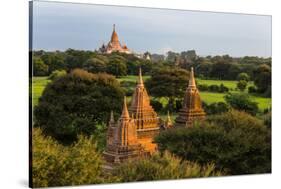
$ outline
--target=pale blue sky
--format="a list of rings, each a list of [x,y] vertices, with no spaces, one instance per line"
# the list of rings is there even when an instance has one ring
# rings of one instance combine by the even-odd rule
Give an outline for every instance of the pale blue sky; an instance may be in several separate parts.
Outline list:
[[[112,31],[112,25],[116,23],[116,30],[119,36],[120,41],[126,43],[129,48],[136,52],[141,53],[148,51],[154,53],[164,53],[170,50],[177,52],[194,49],[200,55],[219,55],[228,54],[235,57],[244,56],[261,56],[266,57],[271,56],[271,16],[217,13],[206,12],[157,9],[109,6],[83,4],[61,3],[35,1],[33,9],[33,48],[47,50],[64,50],[68,48],[87,50],[94,50],[99,48],[102,44],[109,41]]]

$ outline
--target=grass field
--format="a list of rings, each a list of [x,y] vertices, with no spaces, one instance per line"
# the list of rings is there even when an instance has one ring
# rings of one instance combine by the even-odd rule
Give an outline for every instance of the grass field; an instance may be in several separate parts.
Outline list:
[[[38,100],[47,84],[51,81],[46,78],[48,77],[33,77],[32,83],[33,85],[32,93],[33,93],[32,99],[33,101],[33,106],[38,104]],[[202,100],[208,104],[216,102],[225,102],[224,98],[225,94],[221,93],[204,92],[200,92],[200,97],[201,95]],[[213,85],[211,84],[219,85],[222,83],[229,88],[236,89],[236,81],[213,80],[203,80],[199,79],[196,81],[200,84],[202,84]],[[251,95],[251,98],[258,103],[259,109],[263,110],[263,109],[271,107],[271,98],[267,98],[256,96]],[[129,81],[133,82],[137,81],[137,76],[124,76],[126,77],[118,78],[119,81]],[[147,80],[150,76],[143,76],[143,81]],[[165,98],[164,98],[160,100],[165,104]],[[251,86],[254,83],[250,83]]]
[[[199,84],[214,85],[218,85],[222,84],[228,88],[232,90],[235,90],[236,89],[237,81],[221,80],[208,80],[196,79],[198,85]],[[247,86],[247,87],[255,85],[252,83],[254,82],[249,82]]]
[[[38,104],[38,100],[46,86],[50,81],[47,77],[33,77],[32,80],[32,98],[33,106],[37,105]]]

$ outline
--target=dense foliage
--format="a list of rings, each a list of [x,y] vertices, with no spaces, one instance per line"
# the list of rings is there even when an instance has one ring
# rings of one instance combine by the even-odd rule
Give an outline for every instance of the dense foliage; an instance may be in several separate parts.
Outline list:
[[[245,113],[234,111],[229,111],[229,112],[211,117],[207,121],[198,123],[195,127],[187,128],[172,129],[161,133],[156,139],[156,142],[158,142],[160,151],[167,150],[186,160],[195,161],[203,165],[207,163],[214,162],[217,169],[221,169],[230,175],[260,173],[267,173],[271,172],[271,135],[270,130],[263,125],[261,121]]]
[[[183,160],[183,161],[179,158],[165,151],[162,155],[159,153],[154,154],[150,157],[144,158],[137,161],[130,161],[132,162],[122,164],[116,171],[116,175],[120,177],[122,182],[139,181],[162,180],[187,178],[202,177],[219,176],[223,174],[219,171],[215,170],[214,164],[207,164],[203,166],[199,165],[199,164]]]
[[[182,69],[160,69],[152,73],[151,78],[146,81],[146,86],[148,90],[149,94],[150,94],[155,97],[164,97],[168,98],[170,107],[172,109],[174,109],[175,103],[175,98],[183,98],[186,88],[188,84],[188,72]]]
[[[108,182],[113,181],[102,174],[102,168],[103,162],[101,154],[97,149],[95,141],[92,137],[89,138],[81,136],[79,137],[77,142],[70,146],[65,146],[58,144],[55,140],[50,137],[44,136],[39,128],[34,128],[32,132],[32,177],[33,187],[67,186],[70,185],[93,184],[98,183]]]
[[[256,102],[252,101],[252,99],[250,99],[249,95],[242,93],[241,94],[237,93],[230,93],[225,96],[225,98],[226,102],[233,108],[237,110],[244,111],[253,115],[256,115],[259,110],[258,111],[258,106]]]
[[[105,74],[92,74],[82,70],[75,70],[70,73],[59,78],[48,84],[39,100],[39,104],[35,108],[34,112],[35,118],[35,126],[40,126],[43,130],[44,133],[50,135],[63,142],[70,143],[74,141],[79,134],[91,135],[95,130],[97,124],[104,123],[108,121],[110,111],[112,110],[115,112],[120,113],[122,105],[123,93],[118,81],[112,76]]]

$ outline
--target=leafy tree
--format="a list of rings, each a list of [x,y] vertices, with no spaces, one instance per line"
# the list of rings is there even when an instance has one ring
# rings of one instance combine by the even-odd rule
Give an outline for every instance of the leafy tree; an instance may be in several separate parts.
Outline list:
[[[149,92],[152,96],[157,97],[165,97],[169,99],[169,105],[173,107],[174,105],[175,98],[183,98],[188,82],[188,72],[182,69],[162,69],[156,71],[152,73],[151,78],[146,81],[146,85]]]
[[[248,74],[243,72],[244,73],[240,73],[237,78],[237,81],[239,81],[243,80],[247,82],[251,79],[250,78]]]
[[[35,119],[35,125],[40,126],[45,134],[50,135],[62,142],[69,143],[73,142],[79,134],[91,135],[96,129],[96,125],[108,121],[110,110],[119,113],[122,105],[123,91],[120,86],[118,81],[112,76],[105,74],[91,74],[86,71],[77,69],[68,74],[61,77],[48,84],[41,97],[34,111]]]
[[[86,51],[70,49],[67,49],[65,52],[65,61],[68,70],[72,70],[76,68],[83,68],[83,65],[87,60],[95,55],[96,54],[90,51]]]
[[[53,71],[49,77],[50,80],[54,80],[58,78],[67,74],[65,70],[57,70]]]
[[[108,62],[107,69],[107,73],[113,74],[114,75],[118,77],[123,76],[127,74],[127,69],[125,57],[124,59],[122,56],[115,55],[111,57],[110,56],[109,64]]]
[[[65,57],[64,53],[57,51],[55,52],[50,52],[44,53],[41,57],[45,64],[48,65],[49,71],[48,69],[48,74],[51,74],[53,71],[58,70],[66,70]]]
[[[100,59],[95,57],[96,58],[91,58],[86,61],[83,66],[83,68],[89,72],[93,73],[106,72],[106,62],[104,62],[104,61]]]
[[[216,114],[218,114],[226,112],[230,110],[230,106],[227,104],[223,102],[219,102],[215,103],[211,103],[210,105],[203,103],[204,108],[205,112],[209,115]]]
[[[87,137],[79,136],[77,142],[70,146],[64,146],[58,143],[50,137],[45,137],[39,128],[34,128],[32,132],[32,179],[33,187],[41,187],[64,186],[68,186],[86,184],[93,184],[97,183],[110,182],[114,180],[106,177],[102,174],[102,168],[103,162],[101,153],[97,149],[95,140],[91,137]]]
[[[34,76],[47,76],[48,74],[48,66],[44,63],[42,59],[37,57],[34,57],[33,60],[33,72]]]
[[[271,69],[268,65],[264,64],[261,64],[254,72],[254,82],[257,87],[258,91],[261,93],[265,93],[267,91],[270,86],[271,89]]]
[[[206,164],[205,166],[201,166],[196,163],[185,161],[183,161],[179,158],[165,151],[162,155],[159,153],[154,154],[150,157],[140,159],[137,161],[130,161],[132,162],[122,164],[116,171],[116,175],[120,177],[122,182],[140,181],[161,180],[173,179],[188,178],[200,177],[219,176],[223,173],[214,170],[214,164]]]
[[[195,161],[202,165],[211,162],[215,163],[215,168],[224,172],[229,175],[234,175],[260,173],[271,173],[271,138],[270,131],[264,126],[260,120],[245,113],[236,111],[232,111],[211,117],[209,117],[207,121],[198,123],[194,127],[173,129],[162,132],[155,139],[161,152],[167,150],[188,161]]]
[[[247,85],[247,81],[243,80],[241,80],[237,83],[237,87],[240,91],[244,91],[246,89]]]
[[[226,101],[231,107],[235,109],[244,111],[253,115],[255,115],[258,111],[258,107],[257,103],[251,100],[249,96],[250,95],[244,94],[229,94],[224,97]]]

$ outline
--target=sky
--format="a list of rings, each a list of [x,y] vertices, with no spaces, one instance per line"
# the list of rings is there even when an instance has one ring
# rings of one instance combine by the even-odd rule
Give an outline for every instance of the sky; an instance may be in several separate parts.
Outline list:
[[[33,8],[33,49],[50,51],[59,50],[65,50],[69,48],[84,50],[96,50],[104,43],[108,43],[112,32],[113,24],[115,24],[119,39],[122,44],[124,43],[132,50],[137,53],[143,53],[147,51],[153,53],[164,54],[169,51],[179,52],[189,50],[196,50],[197,54],[202,56],[213,55],[211,56],[228,54],[235,57],[250,56],[271,57],[271,16],[207,12],[195,11],[144,8],[111,6],[52,2],[34,1]]]

